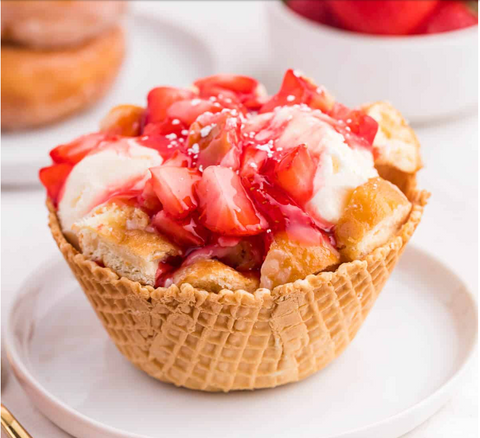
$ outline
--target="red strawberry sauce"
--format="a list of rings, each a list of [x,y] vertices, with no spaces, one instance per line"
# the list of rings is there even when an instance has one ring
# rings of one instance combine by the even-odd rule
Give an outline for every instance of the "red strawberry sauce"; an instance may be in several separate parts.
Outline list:
[[[378,126],[374,120],[360,111],[350,109],[335,102],[325,90],[293,70],[288,70],[280,91],[269,98],[256,80],[244,76],[220,75],[198,80],[192,90],[158,87],[149,92],[142,133],[134,140],[140,145],[157,150],[164,159],[163,165],[150,169],[151,177],[142,190],[131,191],[132,184],[126,184],[125,191],[110,192],[107,198],[122,197],[148,213],[155,228],[182,248],[182,257],[166,260],[159,265],[156,285],[163,285],[179,265],[192,263],[200,258],[216,258],[240,271],[258,270],[276,233],[285,232],[293,239],[307,245],[319,244],[325,239],[335,246],[331,224],[313,219],[302,209],[313,193],[313,181],[319,157],[306,143],[277,146],[278,141],[293,116],[279,119],[280,109],[291,106],[291,114],[306,112],[343,135],[349,146],[371,149]],[[83,157],[121,139],[108,133],[94,133],[53,149],[51,154],[54,164],[40,171],[40,177],[51,199],[57,204],[63,186],[70,172]]]

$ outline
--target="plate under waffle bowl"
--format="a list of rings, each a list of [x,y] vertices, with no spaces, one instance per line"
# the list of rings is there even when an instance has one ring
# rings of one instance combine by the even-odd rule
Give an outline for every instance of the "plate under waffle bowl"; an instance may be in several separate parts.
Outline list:
[[[360,332],[342,355],[326,368],[301,382],[266,390],[213,393],[183,389],[155,380],[133,366],[115,347],[64,261],[59,258],[42,266],[28,278],[17,295],[5,328],[4,343],[14,372],[31,400],[44,415],[73,436],[80,438],[157,438],[161,436],[189,437],[193,426],[197,438],[223,438],[264,437],[266,433],[281,438],[300,436],[307,438],[398,438],[428,418],[448,400],[475,346],[477,327],[475,299],[447,265],[409,244]],[[15,390],[9,383],[3,391]]]

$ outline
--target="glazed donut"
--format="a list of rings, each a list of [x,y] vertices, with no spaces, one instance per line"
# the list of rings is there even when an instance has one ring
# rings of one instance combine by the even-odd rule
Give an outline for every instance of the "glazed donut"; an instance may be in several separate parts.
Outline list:
[[[118,23],[125,11],[127,4],[122,1],[101,0],[96,2],[77,0],[42,1],[31,1],[3,0],[1,4],[1,34],[3,42],[13,42],[31,47],[48,49],[76,45],[96,36]]]
[[[98,100],[108,89],[117,75],[124,56],[125,44],[123,32],[119,26],[78,47],[52,51],[39,51],[12,45],[3,45],[1,53],[1,69],[2,79],[1,83],[2,129],[16,129],[32,127],[50,123],[82,109]]]

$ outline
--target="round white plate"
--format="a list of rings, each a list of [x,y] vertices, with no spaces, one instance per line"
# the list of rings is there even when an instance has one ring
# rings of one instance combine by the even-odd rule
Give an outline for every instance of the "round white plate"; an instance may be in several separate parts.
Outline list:
[[[125,61],[118,78],[106,97],[94,106],[77,115],[46,127],[32,130],[8,133],[2,133],[2,184],[11,185],[38,184],[38,169],[50,164],[49,151],[58,144],[70,141],[85,133],[97,131],[100,120],[113,106],[124,103],[144,105],[147,93],[152,88],[160,85],[185,86],[193,82],[196,78],[213,74],[215,69],[213,56],[207,42],[176,23],[151,16],[137,10],[127,20],[127,52]]]
[[[59,260],[39,270],[28,279],[12,307],[5,338],[9,360],[16,375],[31,399],[44,414],[63,429],[79,438],[104,437],[161,437],[166,436],[207,438],[274,436],[278,437],[353,438],[392,438],[401,436],[427,419],[447,401],[453,386],[472,353],[476,343],[477,317],[475,300],[457,276],[434,258],[415,248],[409,248],[357,337],[342,356],[326,369],[301,382],[273,389],[225,394],[211,394],[182,389],[156,381],[132,366],[114,347],[64,262]]]

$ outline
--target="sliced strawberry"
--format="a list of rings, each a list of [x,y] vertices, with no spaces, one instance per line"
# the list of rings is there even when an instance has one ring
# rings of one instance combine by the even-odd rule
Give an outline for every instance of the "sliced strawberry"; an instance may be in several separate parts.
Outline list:
[[[368,145],[372,145],[378,130],[378,123],[374,119],[363,112],[358,110],[353,110],[337,102],[330,113],[331,117],[337,120],[342,121],[345,127],[343,134],[352,133],[365,139]]]
[[[249,108],[248,108],[243,104],[240,101],[234,94],[233,92],[229,92],[224,90],[223,89],[221,93],[220,90],[217,96],[210,96],[209,99],[211,102],[220,104],[224,109],[236,110],[244,115],[248,113],[249,109],[253,110],[251,104]]]
[[[163,122],[159,123],[151,123],[145,126],[143,136],[136,140],[140,145],[157,150],[164,159],[168,159],[174,155],[177,151],[184,153],[186,152],[186,139],[188,134],[188,130],[185,125],[178,120],[167,119]]]
[[[285,231],[295,240],[311,244],[322,241],[323,237],[323,232],[307,214],[286,195],[284,191],[273,185],[265,175],[256,175],[252,178],[248,179],[243,179],[245,185],[259,211],[268,219],[272,230],[277,231]],[[272,239],[268,240],[269,233],[266,233],[266,248]]]
[[[199,89],[200,95],[207,93],[212,89],[216,89],[220,88],[234,92],[241,96],[248,96],[256,92],[259,83],[255,79],[245,76],[229,74],[219,74],[203,78],[202,78],[194,82],[194,85]]]
[[[313,109],[318,109],[324,112],[330,111],[334,103],[333,97],[323,88],[316,85],[310,80],[302,76],[298,73],[291,69],[286,72],[280,91],[264,104],[260,109],[260,113],[270,112],[275,108],[279,106],[290,106],[298,104],[305,104]]]
[[[147,98],[148,105],[147,106],[147,123],[155,123],[164,121],[167,116],[167,111],[172,104],[184,100],[192,99],[195,97],[195,93],[191,90],[168,87],[157,87],[150,91]]]
[[[166,160],[172,157],[177,152],[186,153],[186,140],[188,133],[188,129],[181,123],[177,120],[178,123],[172,123],[172,120],[168,119],[161,123],[149,123],[145,128],[143,136],[136,139],[137,143],[148,148],[154,149]]]
[[[196,170],[183,167],[159,166],[150,169],[152,174],[153,188],[165,211],[171,216],[175,218],[182,218],[186,216],[198,206],[194,190],[194,186],[201,178],[200,173]]]
[[[253,235],[261,233],[268,227],[268,223],[255,207],[242,184],[239,176],[231,169],[219,166],[211,166],[204,170],[202,179],[197,186],[197,191],[199,202],[200,219],[207,228],[222,235],[239,236]]]
[[[478,25],[478,17],[465,3],[456,1],[447,1],[443,2],[420,30],[420,33],[431,34],[452,31],[473,26]]]
[[[185,153],[179,150],[176,150],[163,164],[162,166],[178,167],[182,167],[189,168],[193,167],[193,160],[192,156]]]
[[[239,157],[240,153],[239,144],[241,126],[241,122],[239,118],[232,115],[232,112],[227,111],[215,114],[202,114],[191,126],[187,142],[193,153],[198,154],[197,163],[205,168],[211,165],[215,165],[219,164],[236,169],[239,167]]]
[[[288,223],[289,217],[294,216],[298,213],[302,216],[306,216],[299,207],[293,204],[291,199],[281,190],[274,186],[265,175],[258,174],[250,178],[243,178],[244,185],[260,211],[269,221],[273,228],[284,230]]]
[[[149,123],[144,127],[143,136],[154,136],[175,134],[178,138],[185,137],[188,133],[188,126],[184,124],[184,123],[177,119],[166,118],[163,122],[155,123]]]
[[[181,145],[176,139],[176,137],[172,139],[167,136],[161,135],[153,135],[149,136],[143,137],[137,140],[140,145],[153,149],[157,150],[160,155],[165,159],[170,158],[178,149]]]
[[[144,188],[142,192],[138,197],[138,202],[140,206],[146,210],[151,214],[160,210],[161,210],[162,206],[154,190],[153,185],[153,180],[151,177],[145,184]]]
[[[266,151],[262,150],[258,150],[255,146],[245,148],[243,153],[241,169],[240,170],[240,175],[243,177],[250,177],[256,174],[261,172],[268,159]]]
[[[39,178],[44,187],[46,188],[48,197],[52,200],[55,206],[58,204],[59,199],[61,191],[66,180],[74,165],[67,163],[61,163],[59,164],[54,164],[51,166],[43,168],[39,171]]]
[[[152,225],[154,226],[163,234],[179,245],[186,247],[196,247],[205,245],[206,241],[206,231],[194,218],[190,217],[183,219],[172,218],[163,210],[155,215],[152,220]]]
[[[275,169],[274,179],[277,185],[281,188],[294,200],[301,206],[311,198],[313,191],[313,181],[317,166],[315,161],[310,154],[306,145],[300,145],[300,146],[290,149],[282,159],[276,164]]]
[[[230,103],[227,99],[236,100],[251,110],[258,110],[261,106],[266,94],[263,90],[262,86],[255,79],[245,76],[226,74],[219,74],[197,80],[194,84],[199,89],[200,97],[207,97],[214,96],[220,98],[224,97],[226,99],[225,103]]]
[[[50,152],[50,156],[55,163],[61,163],[76,164],[84,158],[91,151],[99,146],[102,142],[115,139],[117,137],[104,133],[94,133],[92,134],[84,135],[67,144],[59,145]]]
[[[333,18],[329,7],[328,2],[324,1],[300,0],[290,0],[286,2],[287,6],[298,14],[316,22],[329,25],[334,25],[334,18]]]
[[[225,108],[219,103],[204,99],[197,98],[189,100],[186,100],[174,103],[168,110],[168,116],[172,119],[178,119],[187,126],[190,126],[198,117],[206,112],[215,113],[222,111]]]
[[[340,1],[334,0],[329,0],[328,2],[331,9],[342,27],[352,31],[370,34],[397,35],[406,35],[412,33],[420,24],[426,20],[429,16],[441,2],[437,0],[424,0],[420,1],[404,0],[344,0]]]

